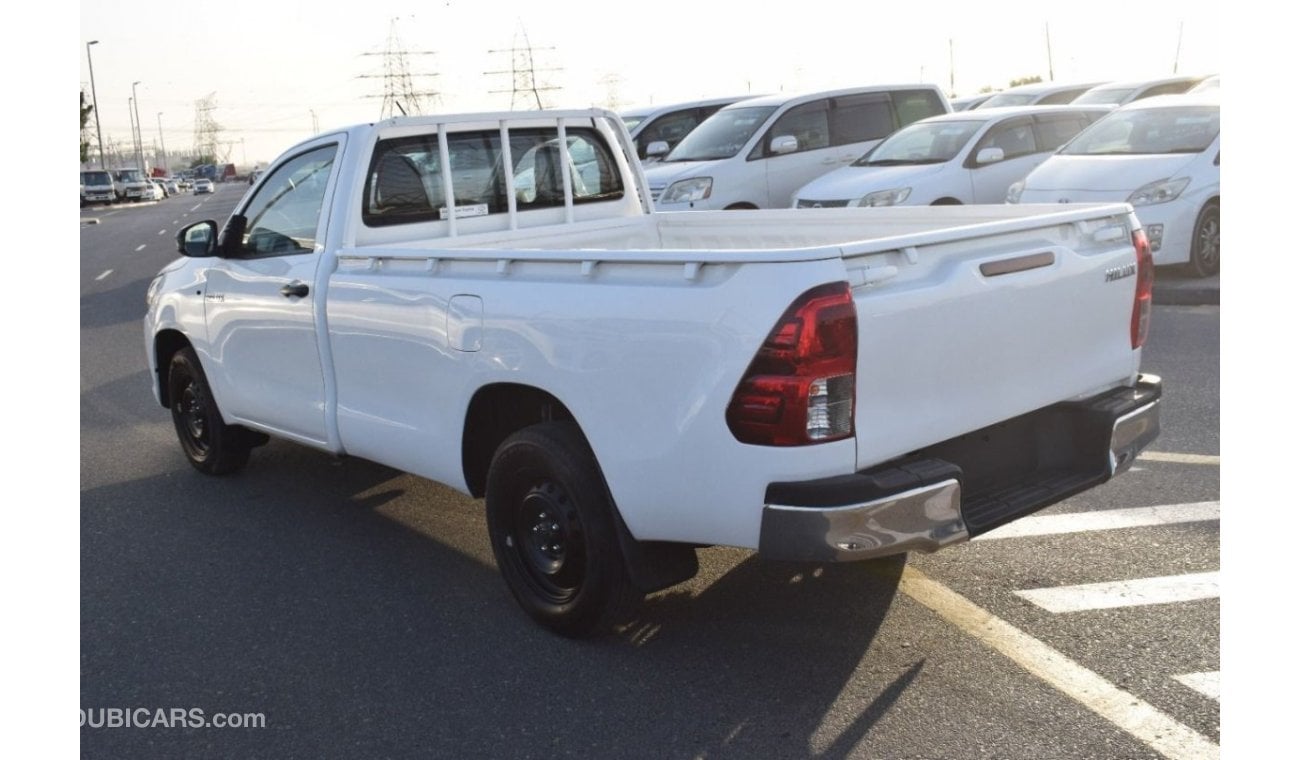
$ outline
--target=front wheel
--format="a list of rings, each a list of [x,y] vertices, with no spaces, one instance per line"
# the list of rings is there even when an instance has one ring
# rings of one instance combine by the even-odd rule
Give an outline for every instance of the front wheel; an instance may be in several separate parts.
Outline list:
[[[1220,223],[1219,204],[1217,200],[1207,204],[1198,215],[1192,238],[1189,265],[1190,272],[1200,277],[1209,277],[1218,273],[1220,262]]]
[[[490,465],[486,493],[487,521],[493,553],[508,587],[520,606],[538,623],[562,635],[576,637],[605,632],[628,617],[644,596],[629,580],[617,533],[615,508],[591,450],[574,422],[540,422],[508,437],[497,450]]]
[[[191,465],[201,472],[211,475],[224,475],[237,471],[247,463],[251,449],[256,442],[256,436],[242,427],[227,425],[223,420],[196,354],[192,348],[186,347],[173,355],[168,374],[168,389],[173,421],[183,451]]]

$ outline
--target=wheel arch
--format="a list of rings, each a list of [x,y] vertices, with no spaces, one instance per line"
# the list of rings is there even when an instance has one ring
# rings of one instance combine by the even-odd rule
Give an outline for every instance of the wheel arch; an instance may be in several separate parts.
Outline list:
[[[485,495],[488,470],[495,452],[502,442],[512,434],[531,425],[546,421],[561,420],[574,421],[585,441],[586,437],[570,409],[554,395],[535,386],[513,383],[493,383],[479,388],[470,400],[465,417],[462,436],[462,470],[469,492],[476,498]]]
[[[161,405],[165,408],[170,408],[169,390],[165,375],[174,355],[181,350],[187,347],[192,347],[190,341],[180,331],[173,329],[165,329],[159,331],[154,337],[154,350],[156,379],[160,393],[159,398]]]

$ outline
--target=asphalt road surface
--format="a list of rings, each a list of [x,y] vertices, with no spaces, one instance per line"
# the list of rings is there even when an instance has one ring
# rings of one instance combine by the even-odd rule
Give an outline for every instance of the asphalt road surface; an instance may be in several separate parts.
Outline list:
[[[218,185],[214,196],[183,195],[150,204],[81,211],[81,706],[91,724],[128,720],[131,727],[81,727],[81,751],[86,757],[823,758],[1217,758],[1219,735],[1219,307],[1157,307],[1143,370],[1164,376],[1163,435],[1127,475],[976,542],[904,561],[818,566],[760,562],[750,551],[702,549],[699,577],[649,598],[637,622],[616,636],[577,643],[543,632],[520,613],[494,568],[479,502],[392,469],[276,441],[254,452],[249,468],[229,478],[205,478],[184,462],[166,411],[151,399],[141,323],[146,286],[175,252],[174,232],[194,220],[225,218],[247,185]],[[196,727],[222,714],[255,727]]]

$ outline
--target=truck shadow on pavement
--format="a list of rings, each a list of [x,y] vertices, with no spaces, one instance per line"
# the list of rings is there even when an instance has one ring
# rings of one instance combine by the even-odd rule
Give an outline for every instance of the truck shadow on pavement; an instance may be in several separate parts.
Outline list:
[[[81,707],[179,707],[265,714],[266,729],[81,729],[82,756],[468,757],[846,757],[921,673],[924,658],[868,655],[897,589],[902,561],[820,566],[767,563],[738,550],[706,550],[705,572],[694,581],[650,597],[638,620],[615,637],[573,642],[542,631],[517,609],[492,563],[479,503],[421,479],[360,460],[339,460],[290,444],[275,442],[256,452],[248,470],[229,478],[206,478],[190,470],[176,452],[177,467],[161,475],[84,490],[81,495]]]

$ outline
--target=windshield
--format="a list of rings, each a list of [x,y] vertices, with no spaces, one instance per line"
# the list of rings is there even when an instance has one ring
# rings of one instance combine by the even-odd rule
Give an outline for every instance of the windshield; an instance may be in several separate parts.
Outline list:
[[[1085,93],[1074,101],[1073,105],[1085,105],[1089,104],[1102,105],[1117,105],[1123,101],[1138,88],[1114,88],[1112,89],[1095,90]]]
[[[628,130],[630,132],[634,130],[638,124],[645,120],[645,116],[638,115],[636,116],[628,116],[622,117],[625,126]]]
[[[944,163],[955,157],[985,121],[948,121],[914,124],[903,129],[881,142],[861,158],[854,162],[852,166],[871,166]]]
[[[775,110],[776,106],[750,107],[720,110],[688,134],[664,160],[668,162],[714,160],[732,157],[741,151],[749,140]]]
[[[1039,96],[1038,94],[1024,93],[1003,93],[992,96],[978,107],[982,109],[989,108],[1028,105],[1032,105]]]
[[[1184,106],[1114,112],[1093,124],[1064,147],[1060,152],[1067,155],[1140,155],[1186,153],[1197,153],[1203,151],[1218,137],[1220,129],[1220,109],[1216,106]]]
[[[121,182],[135,182],[144,181],[143,173],[138,169],[123,169],[116,172],[116,179]]]
[[[82,184],[98,186],[111,184],[111,180],[107,171],[88,171],[81,173]]]

